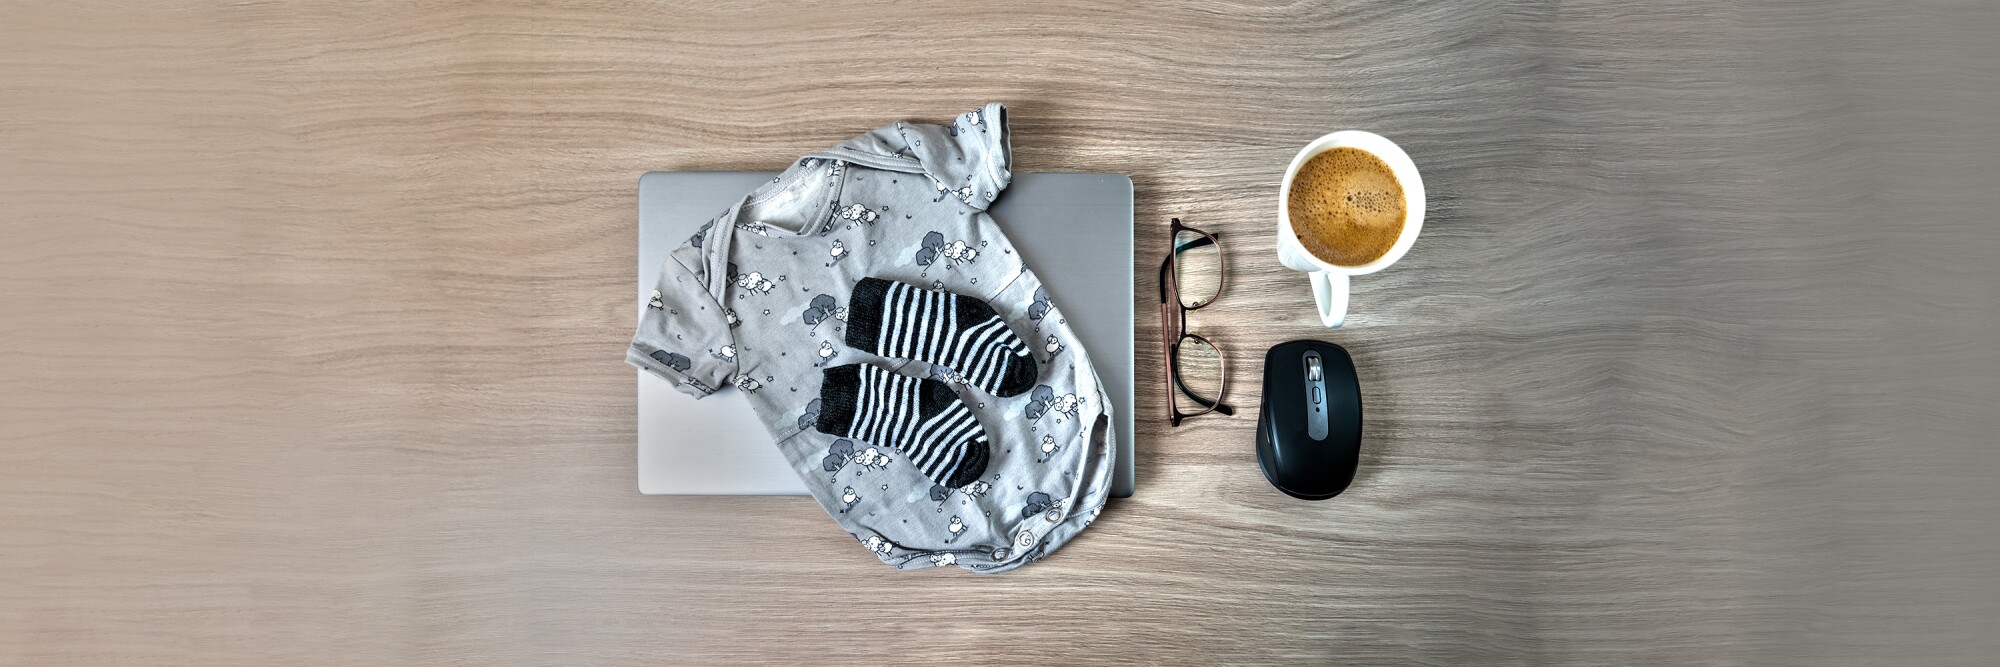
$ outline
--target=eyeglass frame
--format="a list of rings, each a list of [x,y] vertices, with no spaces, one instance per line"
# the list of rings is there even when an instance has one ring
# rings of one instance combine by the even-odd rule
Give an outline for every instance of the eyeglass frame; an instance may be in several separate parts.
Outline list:
[[[1167,255],[1161,266],[1160,283],[1164,388],[1167,395],[1166,406],[1171,426],[1178,427],[1184,420],[1212,412],[1233,416],[1235,410],[1225,403],[1228,376],[1226,356],[1214,342],[1198,334],[1188,333],[1186,325],[1187,313],[1214,303],[1226,288],[1226,256],[1216,235],[1183,224],[1179,218],[1172,218]],[[1178,258],[1182,252],[1203,245],[1215,245],[1218,259],[1218,283],[1215,295],[1206,301],[1189,308],[1181,301],[1178,283]],[[1211,401],[1190,390],[1178,371],[1180,344],[1191,338],[1207,345],[1218,354],[1220,379],[1216,398]],[[1184,394],[1205,409],[1184,414],[1178,407],[1177,394]],[[1182,231],[1198,234],[1200,238],[1180,247],[1177,238]]]

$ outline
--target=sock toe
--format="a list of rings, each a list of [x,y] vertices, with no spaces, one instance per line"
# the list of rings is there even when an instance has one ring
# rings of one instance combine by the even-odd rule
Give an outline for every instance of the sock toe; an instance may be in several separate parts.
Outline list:
[[[848,435],[854,422],[860,397],[860,377],[862,371],[860,365],[844,365],[824,369],[820,397],[820,409],[813,426],[824,433],[842,436]]]
[[[1012,356],[994,391],[995,396],[1006,397],[1014,396],[1029,391],[1039,379],[1037,363],[1032,355]]]
[[[872,277],[863,279],[857,283],[849,300],[844,340],[849,347],[870,352],[879,352],[880,338],[888,293],[894,284],[888,281]]]
[[[986,469],[990,456],[989,445],[983,437],[966,443],[966,458],[957,468],[950,478],[943,481],[944,485],[954,489],[963,487],[979,479]]]

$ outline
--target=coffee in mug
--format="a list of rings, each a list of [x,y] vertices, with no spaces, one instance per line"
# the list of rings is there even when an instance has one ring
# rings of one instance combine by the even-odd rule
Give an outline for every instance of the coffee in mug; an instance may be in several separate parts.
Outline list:
[[[1298,169],[1289,191],[1288,211],[1292,229],[1301,245],[1315,257],[1330,264],[1352,267],[1364,265],[1386,255],[1400,238],[1407,213],[1402,186],[1388,163],[1373,154],[1355,147],[1336,147],[1312,156]]]
[[[1333,132],[1309,143],[1297,153],[1280,181],[1277,250],[1282,265],[1308,274],[1317,313],[1326,327],[1339,327],[1345,322],[1351,278],[1385,269],[1406,254],[1423,228],[1426,206],[1424,186],[1417,169],[1403,150],[1387,139],[1365,131]]]

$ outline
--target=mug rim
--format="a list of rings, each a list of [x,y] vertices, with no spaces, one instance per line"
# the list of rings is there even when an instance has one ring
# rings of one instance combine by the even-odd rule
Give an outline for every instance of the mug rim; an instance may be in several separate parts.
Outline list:
[[[1323,135],[1306,144],[1289,164],[1282,180],[1279,202],[1280,226],[1281,239],[1298,246],[1299,254],[1321,270],[1348,275],[1363,275],[1384,269],[1398,261],[1413,245],[1420,232],[1425,214],[1425,190],[1419,173],[1414,163],[1398,145],[1381,135],[1361,130],[1342,130]],[[1339,147],[1352,147],[1371,153],[1386,162],[1402,187],[1406,210],[1405,221],[1399,236],[1388,252],[1365,265],[1347,266],[1326,262],[1301,246],[1293,229],[1289,214],[1289,195],[1297,173],[1307,160],[1323,152]]]

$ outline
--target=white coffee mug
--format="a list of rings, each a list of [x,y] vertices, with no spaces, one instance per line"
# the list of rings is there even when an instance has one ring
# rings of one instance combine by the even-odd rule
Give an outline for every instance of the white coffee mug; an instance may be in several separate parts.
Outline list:
[[[1399,260],[1412,246],[1421,229],[1425,211],[1425,191],[1416,167],[1404,151],[1386,138],[1364,131],[1341,131],[1325,135],[1311,142],[1298,153],[1285,172],[1279,195],[1279,214],[1278,253],[1281,263],[1289,268],[1309,273],[1318,312],[1325,327],[1340,327],[1344,321],[1348,303],[1350,276],[1369,274],[1385,268]],[[1406,208],[1406,216],[1400,235],[1388,252],[1371,262],[1356,266],[1343,266],[1324,262],[1303,247],[1291,225],[1288,207],[1290,192],[1297,172],[1312,157],[1322,152],[1341,147],[1360,149],[1379,157],[1387,164],[1402,187]]]

